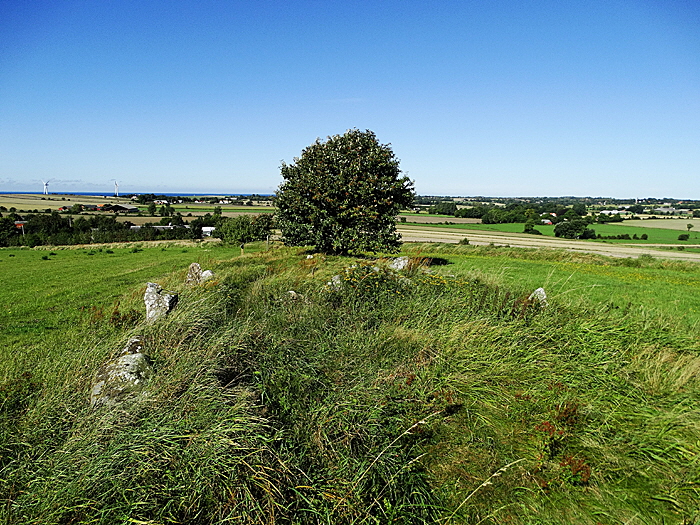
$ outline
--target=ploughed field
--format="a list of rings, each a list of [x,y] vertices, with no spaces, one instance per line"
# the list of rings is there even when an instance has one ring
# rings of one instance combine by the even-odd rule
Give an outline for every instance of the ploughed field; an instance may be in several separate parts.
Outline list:
[[[408,267],[393,271],[382,257],[327,257],[299,248],[253,245],[241,257],[239,247],[175,242],[75,249],[0,249],[1,298],[6,307],[0,316],[0,519],[6,523],[536,523],[629,524],[698,522],[700,505],[700,265],[655,257],[615,258],[571,251],[430,243],[404,244]],[[154,369],[142,395],[127,398],[115,407],[90,408],[90,388],[96,371],[136,335],[141,337]],[[147,281],[179,294],[178,306],[166,318],[146,324],[143,294]],[[194,261],[215,272],[215,278],[201,285],[184,285],[187,268]],[[529,296],[540,286],[547,292],[546,305]]]

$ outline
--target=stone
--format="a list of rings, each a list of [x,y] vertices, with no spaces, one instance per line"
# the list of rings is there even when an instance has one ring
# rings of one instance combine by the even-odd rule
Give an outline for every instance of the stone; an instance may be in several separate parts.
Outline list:
[[[114,358],[105,363],[96,374],[91,388],[90,397],[91,407],[96,408],[103,406],[112,407],[129,398],[144,394],[146,386],[153,375],[153,370],[151,360],[148,355],[142,352],[143,346],[141,339],[136,337],[129,340],[124,349]]]
[[[201,276],[202,272],[201,267],[199,263],[193,262],[189,267],[187,276],[184,284],[199,284],[201,281]]]
[[[141,351],[143,348],[143,343],[141,337],[136,336],[129,339],[126,346],[122,349],[118,355],[119,356],[141,353]]]
[[[175,308],[178,301],[178,295],[171,293],[163,293],[162,287],[156,283],[147,283],[147,288],[144,296],[144,300],[146,307],[146,318],[147,322],[153,322],[166,315]]]
[[[336,291],[339,291],[342,287],[342,276],[340,275],[334,275],[328,283],[327,281],[327,286]]]
[[[400,256],[402,257],[394,258],[388,265],[389,268],[399,271],[404,270],[408,268],[410,262],[409,257],[405,256]]]
[[[540,306],[544,308],[548,306],[547,297],[544,288],[540,287],[533,292],[528,298],[528,302],[531,304],[535,304],[535,302],[538,302]]]
[[[200,264],[195,262],[190,265],[186,279],[184,284],[193,285],[197,285],[212,279],[214,276],[214,272],[210,270],[202,271]]]

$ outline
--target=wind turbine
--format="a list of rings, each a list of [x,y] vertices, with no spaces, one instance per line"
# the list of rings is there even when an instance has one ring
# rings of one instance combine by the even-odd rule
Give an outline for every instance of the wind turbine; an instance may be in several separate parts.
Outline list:
[[[50,181],[50,179],[46,181],[43,181],[42,179],[43,187],[43,193],[44,195],[48,195],[49,194],[48,190],[48,186]]]
[[[118,185],[118,181],[116,179],[112,179],[114,182],[115,188],[115,192],[114,196],[117,197],[119,197]]]

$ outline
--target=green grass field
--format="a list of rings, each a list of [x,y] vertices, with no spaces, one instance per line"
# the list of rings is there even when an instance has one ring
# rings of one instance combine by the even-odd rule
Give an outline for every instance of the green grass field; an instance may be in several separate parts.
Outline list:
[[[607,239],[586,241],[590,242],[631,243],[640,244],[668,244],[687,245],[700,244],[700,232],[690,231],[690,241],[678,241],[678,235],[685,232],[675,229],[665,229],[657,227],[649,228],[643,228],[643,221],[629,221],[623,224],[616,223],[602,224],[594,224],[589,227],[598,234],[605,236],[624,234],[640,236],[645,233],[649,236],[647,240],[636,239],[627,240]],[[436,227],[460,230],[471,230],[516,233],[523,233],[524,224],[518,223],[494,224],[437,224],[431,223],[430,227]],[[535,227],[545,236],[554,237],[554,225],[539,225]],[[445,221],[449,222],[448,216]]]
[[[10,307],[3,313],[0,352],[0,522],[11,524],[215,523],[284,524],[581,524],[588,525],[697,524],[700,519],[700,379],[699,306],[700,266],[646,257],[622,260],[556,251],[429,244],[404,246],[413,264],[399,276],[383,267],[385,260],[314,255],[302,248],[252,246],[243,257],[238,249],[215,245],[146,247],[82,250],[0,250],[1,299]],[[93,373],[134,334],[142,336],[155,370],[146,392],[112,409],[91,409],[88,402]],[[142,295],[148,280],[180,293],[177,310],[157,323],[145,324]],[[216,272],[216,279],[202,286],[184,286],[186,267],[195,260]],[[540,285],[547,290],[549,306],[528,303],[527,296]],[[341,275],[337,290],[326,283]]]
[[[647,313],[654,317],[674,319],[687,329],[700,333],[700,268],[697,264],[671,261],[649,257],[633,258],[612,258],[590,254],[571,253],[562,251],[489,247],[471,247],[425,244],[415,244],[406,250],[419,256],[442,257],[449,253],[449,263],[443,271],[463,275],[475,275],[511,288],[520,288],[524,291],[544,287],[547,293],[564,303],[597,305],[601,308],[631,308],[643,315]]]
[[[218,258],[228,258],[241,252],[239,248],[230,248],[210,243],[186,246],[175,242],[151,246],[145,242],[119,248],[100,247],[77,249],[24,249],[0,248],[0,273],[3,282],[12,284],[0,288],[0,302],[8,306],[0,311],[0,346],[6,349],[5,365],[14,362],[17,370],[33,366],[37,359],[54,358],[53,353],[47,353],[45,344],[51,340],[50,346],[64,346],[53,340],[65,338],[64,331],[72,327],[87,325],[96,318],[109,317],[126,295],[132,299],[143,293],[146,282],[166,278],[177,272],[185,272],[191,262],[198,262],[205,268],[214,264]],[[0,369],[0,379],[11,369],[5,366]]]

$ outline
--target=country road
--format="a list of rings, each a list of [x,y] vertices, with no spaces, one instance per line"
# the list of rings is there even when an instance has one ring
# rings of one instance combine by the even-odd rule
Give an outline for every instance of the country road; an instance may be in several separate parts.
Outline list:
[[[700,253],[677,250],[677,245],[669,245],[609,244],[597,242],[572,240],[524,234],[499,232],[487,232],[476,230],[450,230],[443,228],[418,225],[397,224],[397,230],[402,236],[403,242],[433,242],[456,243],[466,237],[472,245],[490,245],[507,246],[529,248],[542,248],[561,249],[617,257],[638,257],[644,253],[658,258],[695,261],[700,262]],[[693,248],[700,248],[699,244],[687,246]]]

